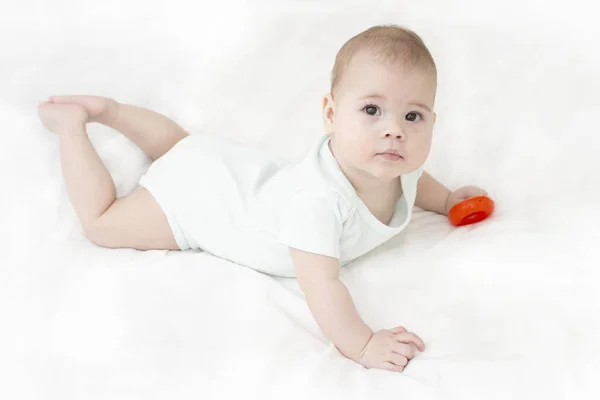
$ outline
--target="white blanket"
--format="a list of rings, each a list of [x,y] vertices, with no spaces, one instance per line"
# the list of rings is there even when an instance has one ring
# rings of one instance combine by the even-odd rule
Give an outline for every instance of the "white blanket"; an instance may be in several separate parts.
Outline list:
[[[598,207],[600,160],[598,121],[600,81],[599,29],[591,2],[488,1],[322,1],[228,0],[198,3],[174,0],[164,2],[55,0],[51,2],[24,0],[4,5],[0,14],[0,193],[0,399],[225,399],[234,396],[246,399],[595,399],[599,396],[600,345],[596,335],[600,327],[600,214]],[[427,170],[451,188],[470,183],[486,188],[498,204],[493,218],[475,226],[453,229],[444,217],[417,210],[408,231],[346,268],[342,275],[364,320],[374,329],[403,325],[424,338],[427,348],[400,374],[367,369],[341,356],[317,327],[294,280],[274,279],[205,254],[103,249],[90,244],[83,236],[67,198],[60,170],[57,140],[36,119],[36,103],[53,94],[85,93],[109,96],[165,113],[192,131],[207,131],[271,150],[297,160],[321,132],[320,106],[336,50],[353,34],[378,23],[399,23],[418,31],[431,49],[439,68],[438,122]],[[123,195],[131,191],[150,161],[118,133],[92,124],[90,135]]]

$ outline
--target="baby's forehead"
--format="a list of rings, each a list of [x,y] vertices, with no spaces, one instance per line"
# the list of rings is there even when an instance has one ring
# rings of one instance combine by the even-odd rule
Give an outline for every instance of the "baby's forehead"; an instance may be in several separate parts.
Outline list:
[[[426,67],[419,65],[404,63],[398,60],[382,60],[380,57],[374,56],[366,55],[358,56],[349,62],[342,74],[339,87],[345,91],[360,92],[372,92],[384,95],[386,93],[409,92],[413,94],[423,93],[423,96],[436,91],[436,81],[435,76],[428,71]]]
[[[433,78],[435,75],[430,67],[425,63],[411,60],[407,60],[400,57],[395,58],[367,51],[362,51],[356,53],[348,62],[341,72],[344,74],[362,72],[367,74],[375,72],[382,73],[391,76],[403,77],[409,75],[413,76],[418,75],[428,75]]]

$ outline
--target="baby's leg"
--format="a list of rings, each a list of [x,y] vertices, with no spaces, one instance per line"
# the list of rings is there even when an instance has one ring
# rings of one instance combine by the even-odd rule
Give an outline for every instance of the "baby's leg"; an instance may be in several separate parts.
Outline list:
[[[85,109],[80,106],[72,104],[62,104],[42,103],[39,107],[39,115],[46,128],[58,135],[60,140],[61,163],[68,194],[87,236],[96,244],[107,247],[127,247],[145,250],[150,249],[178,249],[171,230],[162,211],[146,189],[141,189],[129,196],[116,200],[116,191],[113,180],[87,137],[85,125],[89,117]]]
[[[97,245],[110,248],[133,248],[141,250],[160,249],[179,250],[171,229],[164,214],[150,193],[145,188],[140,188],[128,196],[116,199],[108,209],[92,223],[85,234]]]
[[[189,135],[184,129],[172,120],[161,114],[148,109],[127,104],[119,103],[112,99],[96,96],[87,96],[76,95],[72,96],[54,96],[50,98],[50,103],[61,104],[74,104],[83,107],[88,113],[90,122],[99,122],[120,132],[145,152],[152,160],[156,160],[167,152],[180,140]]]

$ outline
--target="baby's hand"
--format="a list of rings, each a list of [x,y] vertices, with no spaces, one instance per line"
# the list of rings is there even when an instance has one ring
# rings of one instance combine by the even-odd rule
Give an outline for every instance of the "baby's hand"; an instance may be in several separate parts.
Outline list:
[[[458,189],[451,193],[448,197],[446,201],[446,214],[448,214],[449,210],[456,204],[466,199],[477,196],[486,196],[488,195],[486,191],[477,187],[473,186],[466,186]]]
[[[402,372],[407,363],[415,356],[415,347],[424,352],[424,343],[418,336],[402,327],[397,327],[390,330],[381,330],[373,334],[373,335],[363,350],[360,355],[359,363],[368,368],[376,368],[398,372]]]

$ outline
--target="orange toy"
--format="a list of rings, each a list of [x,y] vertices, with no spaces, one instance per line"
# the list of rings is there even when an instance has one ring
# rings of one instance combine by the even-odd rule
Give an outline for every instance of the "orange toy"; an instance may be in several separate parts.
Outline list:
[[[495,204],[493,200],[486,196],[478,196],[466,199],[456,204],[449,210],[448,217],[451,224],[455,226],[460,226],[467,225],[479,222],[489,217],[493,212]]]

